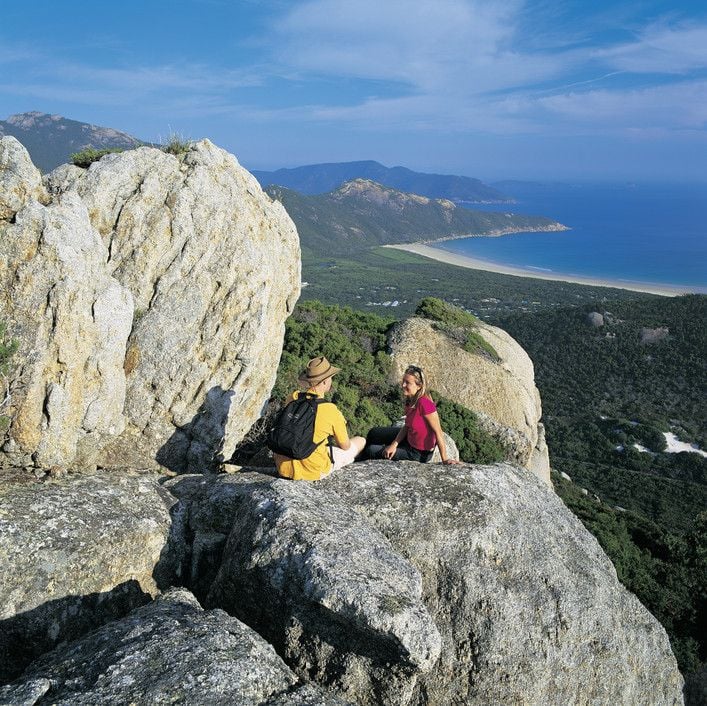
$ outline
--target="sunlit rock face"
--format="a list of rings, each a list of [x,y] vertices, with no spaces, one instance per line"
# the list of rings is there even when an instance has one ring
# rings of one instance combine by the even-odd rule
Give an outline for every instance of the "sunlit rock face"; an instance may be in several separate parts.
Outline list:
[[[177,156],[147,147],[107,156],[86,169],[65,165],[46,176],[43,186],[24,149],[12,137],[0,140],[0,318],[20,345],[10,381],[11,403],[4,413],[12,420],[1,444],[5,462],[43,467],[155,467],[158,463],[176,470],[205,469],[228,456],[258,415],[272,387],[281,351],[285,322],[300,292],[300,251],[296,229],[280,204],[265,195],[254,178],[232,156],[204,139]]]

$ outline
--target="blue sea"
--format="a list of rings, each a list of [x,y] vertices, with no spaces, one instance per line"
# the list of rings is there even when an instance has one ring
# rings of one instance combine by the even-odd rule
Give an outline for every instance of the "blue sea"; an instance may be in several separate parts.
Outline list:
[[[566,275],[623,281],[627,284],[648,283],[686,287],[697,292],[707,293],[707,185],[600,185],[542,184],[519,182],[505,182],[494,186],[518,201],[513,204],[469,205],[470,208],[547,216],[570,227],[568,231],[548,233],[523,233],[494,238],[467,238],[447,241],[435,246],[451,252],[504,265],[522,268],[531,273]]]

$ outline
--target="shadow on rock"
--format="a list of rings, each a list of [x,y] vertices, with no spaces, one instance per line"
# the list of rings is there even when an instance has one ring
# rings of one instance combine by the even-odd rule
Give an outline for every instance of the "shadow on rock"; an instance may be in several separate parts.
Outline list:
[[[55,647],[59,642],[77,639],[85,633],[112,620],[123,617],[137,606],[147,603],[151,600],[150,594],[143,591],[137,580],[128,580],[109,591],[92,593],[84,596],[73,595],[49,601],[33,609],[0,621],[0,683],[6,683],[16,678],[34,659]]]
[[[174,539],[186,549],[181,559],[183,567],[180,584],[187,587],[203,605],[221,566],[226,542],[242,505],[273,476],[258,473],[257,477],[262,480],[248,483],[239,478],[237,482],[226,481],[213,486],[217,479],[200,476],[187,476],[168,480],[165,485],[173,495],[179,498],[179,503],[172,508],[172,512],[180,514],[180,523],[174,515],[173,522],[183,528],[181,538],[175,528]],[[175,554],[173,550],[165,552],[164,570],[172,570]]]
[[[176,473],[195,473],[216,472],[224,461],[223,452],[226,428],[234,394],[233,390],[215,386],[210,389],[196,414],[189,423],[179,427],[158,451],[155,460],[161,465]]]

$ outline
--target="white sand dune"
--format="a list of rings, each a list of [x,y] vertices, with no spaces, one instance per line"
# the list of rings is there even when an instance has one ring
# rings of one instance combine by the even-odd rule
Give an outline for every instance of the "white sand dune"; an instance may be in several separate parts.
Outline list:
[[[707,457],[707,452],[702,450],[695,444],[691,444],[680,441],[674,433],[669,432],[664,434],[667,444],[666,453],[679,453],[684,451],[688,452],[697,453],[704,457]]]

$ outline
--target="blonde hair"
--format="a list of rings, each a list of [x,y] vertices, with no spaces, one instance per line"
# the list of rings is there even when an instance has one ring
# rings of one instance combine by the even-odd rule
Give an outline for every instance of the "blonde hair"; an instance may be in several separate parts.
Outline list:
[[[424,396],[430,399],[432,399],[427,391],[427,380],[423,371],[420,367],[413,365],[409,365],[405,370],[403,374],[407,374],[413,376],[420,389],[416,392],[414,396],[410,398],[406,397],[406,404],[413,406]]]

